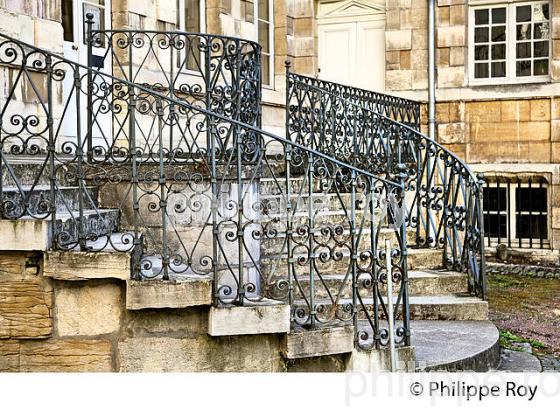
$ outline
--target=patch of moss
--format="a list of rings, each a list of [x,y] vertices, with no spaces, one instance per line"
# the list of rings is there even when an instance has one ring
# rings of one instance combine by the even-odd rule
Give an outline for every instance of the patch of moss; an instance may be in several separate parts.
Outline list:
[[[533,349],[545,349],[546,345],[538,340],[527,338],[522,337],[514,334],[509,331],[500,328],[500,337],[499,341],[502,348],[519,351],[521,349],[512,344],[517,343],[529,343]]]

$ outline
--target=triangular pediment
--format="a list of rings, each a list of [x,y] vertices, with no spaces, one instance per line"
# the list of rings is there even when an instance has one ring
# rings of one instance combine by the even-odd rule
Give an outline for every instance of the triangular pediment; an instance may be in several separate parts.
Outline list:
[[[324,1],[320,3],[318,17],[323,18],[348,17],[351,16],[361,16],[371,14],[385,13],[385,9],[384,2],[377,2],[373,0],[344,0],[340,1]]]

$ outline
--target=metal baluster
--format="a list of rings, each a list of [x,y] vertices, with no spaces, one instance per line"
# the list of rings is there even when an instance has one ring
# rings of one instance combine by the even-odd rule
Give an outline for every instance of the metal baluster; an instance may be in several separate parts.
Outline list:
[[[211,106],[211,81],[210,77],[211,53],[211,36],[205,36],[206,40],[205,57],[205,65],[204,69],[205,73],[205,85],[206,89],[205,98],[205,107],[207,111],[212,111]],[[210,129],[208,129],[207,134],[206,143],[208,151],[211,147],[214,151],[217,148],[214,140],[210,141],[211,138],[218,137],[218,135],[210,135]],[[211,156],[213,163],[215,160],[215,153],[212,153]],[[223,150],[225,153],[225,146]]]
[[[87,157],[89,162],[91,162],[93,158],[93,99],[92,92],[94,89],[93,83],[92,66],[93,54],[92,50],[93,46],[92,29],[94,23],[93,18],[93,13],[86,13],[86,33],[87,55],[87,89],[88,89],[86,106],[87,124],[87,132],[86,136],[87,144]],[[130,61],[132,61],[132,57],[130,54]],[[81,112],[79,108],[77,112]],[[77,65],[75,69],[78,69]]]
[[[238,259],[239,263],[238,271],[239,279],[237,296],[238,294],[237,302],[241,307],[244,303],[245,297],[244,264],[244,251],[243,246],[244,242],[243,219],[243,198],[242,159],[242,155],[243,149],[241,139],[241,134],[238,124],[235,127],[235,134],[237,158],[237,201],[238,205],[237,220]]]
[[[314,292],[315,292],[314,258],[315,256],[313,251],[314,247],[314,210],[312,197],[314,190],[313,186],[314,182],[314,155],[309,151],[308,182],[308,193],[309,197],[308,204],[308,221],[309,225],[308,244],[309,277],[309,292],[310,314],[310,323],[311,327],[315,327],[316,314],[315,297]]]
[[[288,265],[288,302],[291,307],[293,306],[293,278],[295,275],[295,264],[293,252],[293,223],[292,214],[291,191],[291,171],[292,149],[290,144],[286,144],[285,149],[285,161],[286,171],[285,178],[286,200],[286,212],[287,216],[286,225],[286,233]],[[291,321],[293,321],[293,317],[291,315]]]
[[[56,152],[56,138],[54,130],[53,107],[53,76],[52,57],[49,55],[45,55],[45,70],[47,74],[47,115],[48,137],[47,152],[50,171],[50,189],[51,211],[51,230],[53,241],[53,247],[57,247],[61,245],[57,242],[56,222],[56,216],[57,212],[56,201],[57,192],[56,181],[55,156]]]
[[[379,348],[380,344],[379,319],[379,275],[377,263],[378,257],[378,248],[377,246],[379,238],[378,233],[378,228],[377,224],[381,224],[382,222],[375,219],[376,205],[379,202],[376,200],[375,185],[375,180],[370,177],[370,197],[369,206],[371,210],[370,215],[370,243],[372,254],[372,271],[373,281],[372,286],[373,307],[374,333],[373,335],[375,344],[375,348]]]
[[[351,260],[350,258],[352,277],[352,310],[353,324],[355,329],[358,330],[358,312],[357,305],[358,301],[357,292],[358,291],[357,276],[358,246],[356,234],[356,194],[357,176],[356,172],[352,169],[351,180],[351,218],[349,222],[350,223],[351,249]],[[355,343],[357,344],[358,340],[355,336]]]
[[[212,199],[211,202],[212,224],[212,274],[213,278],[212,285],[212,292],[214,299],[214,304],[218,305],[220,301],[219,296],[218,257],[218,239],[219,235],[218,220],[218,206],[219,202],[218,191],[216,157],[216,142],[217,136],[216,121],[208,115],[206,116],[207,128],[207,135],[211,145],[210,158]]]
[[[163,130],[164,126],[162,101],[159,97],[156,101],[156,112],[158,119],[158,139],[159,181],[158,181],[160,188],[160,203],[159,203],[161,215],[162,233],[162,264],[163,280],[169,280],[169,256],[168,249],[167,226],[167,205],[166,182],[166,176],[164,164]]]
[[[174,58],[175,44],[175,36],[171,36],[169,40],[170,65],[169,98],[167,102],[169,106],[169,152],[170,160],[174,157],[173,153],[174,149],[173,150],[174,144],[173,145],[174,136],[174,127],[173,127],[175,119],[175,106],[174,102],[176,97],[175,96],[175,80],[174,75],[175,62]],[[187,41],[185,38],[185,50],[186,48]],[[187,55],[185,52],[185,57],[187,60]],[[163,145],[159,148],[163,150]],[[179,71],[177,74],[180,75]]]
[[[482,187],[484,184],[484,173],[478,173],[477,176],[476,194],[475,198],[477,205],[477,211],[478,225],[480,233],[480,237],[478,242],[480,247],[479,251],[480,253],[480,263],[479,270],[480,268],[479,279],[481,287],[481,296],[484,300],[486,298],[487,281],[486,274],[486,266],[485,257],[484,240],[483,240],[485,233],[482,205],[481,204],[482,200],[481,196],[482,192]]]
[[[131,178],[132,182],[132,198],[133,216],[132,216],[134,231],[134,253],[133,274],[136,279],[141,279],[141,261],[142,243],[140,233],[140,228],[141,220],[140,215],[139,196],[138,192],[139,188],[138,161],[138,151],[136,145],[136,99],[134,87],[128,86],[129,91],[128,114],[129,154],[131,156],[132,170]],[[129,78],[132,78],[132,71],[133,51],[132,42],[129,43],[129,59],[130,63],[128,69]]]
[[[84,176],[83,169],[84,157],[81,131],[81,105],[80,98],[81,94],[80,85],[80,68],[77,66],[73,66],[74,70],[74,84],[76,111],[76,147],[77,173],[79,189],[78,196],[79,217],[78,226],[78,237],[79,249],[82,251],[86,250],[86,236],[84,233],[84,198],[86,187],[84,183]]]
[[[406,224],[402,221],[394,221],[399,224],[400,237],[398,243],[402,255],[401,260],[403,294],[403,298],[402,302],[403,306],[403,325],[405,332],[405,345],[409,347],[411,343],[410,320],[409,291],[408,288],[408,269],[407,262],[408,254],[407,247]],[[402,161],[402,153],[399,148],[398,156],[399,162],[398,170],[399,174],[399,204],[403,209],[405,198],[405,188],[406,166]],[[402,217],[405,215],[401,212]]]

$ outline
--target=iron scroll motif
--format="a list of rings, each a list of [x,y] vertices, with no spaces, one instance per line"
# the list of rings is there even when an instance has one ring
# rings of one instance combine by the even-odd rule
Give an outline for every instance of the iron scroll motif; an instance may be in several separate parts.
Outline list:
[[[63,251],[128,252],[132,260],[132,278],[139,280],[175,280],[204,277],[213,277],[214,305],[221,306],[280,301],[291,305],[293,326],[309,327],[353,323],[359,348],[379,348],[386,342],[385,309],[387,302],[397,306],[401,343],[410,343],[404,226],[386,230],[388,217],[384,210],[387,202],[404,202],[403,180],[389,180],[302,144],[282,138],[259,129],[260,107],[251,99],[260,92],[260,49],[254,49],[255,59],[244,54],[246,47],[230,46],[230,39],[215,37],[211,44],[221,42],[221,47],[209,45],[202,34],[198,49],[226,54],[205,67],[206,74],[216,66],[209,89],[174,88],[181,76],[175,82],[143,81],[140,73],[120,62],[113,68],[125,72],[115,76],[73,62],[0,34],[0,61],[13,79],[1,104],[0,143],[0,207],[2,219],[48,219],[52,248]],[[394,270],[384,273],[380,240],[391,236]],[[127,34],[121,45],[135,58],[142,35]],[[391,279],[399,289],[395,302],[383,299],[383,283]],[[176,38],[161,32],[164,43],[144,40],[152,53],[156,43],[165,51]],[[98,32],[108,37],[106,43],[113,51],[119,35]]]
[[[443,248],[443,265],[450,269],[467,272],[470,292],[481,297],[485,297],[484,231],[482,209],[482,176],[475,175],[464,162],[446,148],[419,132],[419,108],[405,100],[396,100],[394,105],[388,103],[393,97],[379,97],[375,94],[365,97],[364,91],[287,72],[287,117],[286,130],[288,139],[310,147],[390,180],[398,180],[403,172],[406,193],[403,207],[406,211],[405,221],[408,229],[414,232],[415,247]],[[372,101],[385,101],[388,105],[373,104]],[[404,120],[412,122],[414,127],[403,124]]]

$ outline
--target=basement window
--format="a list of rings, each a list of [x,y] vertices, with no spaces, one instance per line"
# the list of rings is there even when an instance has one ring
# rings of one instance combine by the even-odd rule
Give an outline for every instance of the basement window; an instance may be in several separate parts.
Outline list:
[[[540,82],[549,80],[550,59],[551,51],[551,32],[550,5],[548,1],[536,1],[473,7],[470,8],[469,40],[469,75],[471,84],[487,84]]]
[[[525,182],[508,180],[496,181],[487,183],[483,190],[483,207],[485,235],[488,247],[503,243],[509,247],[520,248],[549,248],[548,223],[548,185],[542,180],[536,181],[530,179]]]

